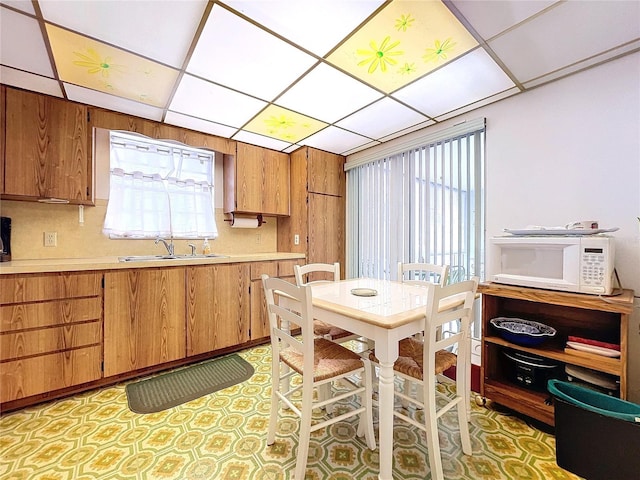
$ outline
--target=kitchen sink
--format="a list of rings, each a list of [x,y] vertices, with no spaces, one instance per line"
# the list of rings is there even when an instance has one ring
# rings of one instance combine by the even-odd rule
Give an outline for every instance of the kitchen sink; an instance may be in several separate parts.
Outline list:
[[[228,258],[228,255],[214,254],[198,254],[194,255],[188,254],[181,254],[171,255],[165,254],[163,255],[139,255],[118,257],[120,262],[140,262],[149,261],[172,260],[200,260],[210,258]]]

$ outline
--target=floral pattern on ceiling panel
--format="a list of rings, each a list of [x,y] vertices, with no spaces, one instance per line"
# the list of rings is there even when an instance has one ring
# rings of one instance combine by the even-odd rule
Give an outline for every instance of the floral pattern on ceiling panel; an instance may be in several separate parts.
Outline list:
[[[158,107],[165,107],[177,78],[178,71],[117,48],[49,24],[46,26],[57,70],[62,81]]]
[[[275,105],[270,105],[243,128],[244,130],[264,135],[282,140],[287,142],[294,143],[311,135],[326,127],[327,123],[317,120]]]
[[[360,29],[339,48],[327,58],[328,61],[365,82],[385,92],[390,93],[408,84],[476,47],[478,43],[445,5],[438,1],[394,1]]]

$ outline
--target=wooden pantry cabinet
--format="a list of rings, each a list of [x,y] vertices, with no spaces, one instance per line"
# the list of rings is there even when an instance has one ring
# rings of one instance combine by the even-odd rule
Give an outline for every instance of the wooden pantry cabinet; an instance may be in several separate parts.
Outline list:
[[[245,263],[204,265],[186,268],[186,292],[187,297],[186,310],[186,355],[191,356],[231,347],[248,342],[250,338],[250,265]]]
[[[104,273],[104,376],[108,377],[162,364],[182,359],[186,357],[185,334],[185,267],[169,267],[167,268],[146,268],[108,271]]]
[[[76,204],[93,205],[93,169],[89,146],[87,106],[49,96],[6,87],[3,91],[4,101],[4,134],[3,151],[4,188],[1,195],[6,199],[51,201],[58,200]]]
[[[512,286],[493,283],[484,283],[479,286],[478,292],[482,294],[482,342],[481,395],[521,413],[549,424],[554,425],[554,409],[548,392],[543,388],[533,389],[518,383],[514,377],[514,366],[505,355],[505,351],[536,355],[560,364],[559,372],[562,378],[565,365],[574,365],[610,375],[619,381],[621,398],[626,399],[627,392],[628,324],[633,308],[633,290],[624,290],[621,295],[602,299],[595,295],[578,294]],[[515,344],[500,337],[490,324],[490,320],[497,317],[513,317],[536,321],[554,327],[557,332],[555,336],[536,347],[527,347]],[[612,358],[565,348],[568,335],[592,339],[620,345],[620,358]]]
[[[255,215],[259,214],[271,216],[287,216],[290,212],[290,160],[288,154],[238,142],[235,155],[224,155],[223,169],[224,173],[224,212]]]
[[[345,262],[345,240],[346,178],[344,170],[344,157],[308,147],[302,147],[291,154],[291,216],[278,219],[278,250],[305,254],[308,263],[340,263],[344,278]]]
[[[90,272],[86,273],[61,273],[0,276],[0,403],[10,402],[75,386],[102,378],[102,302],[101,273]]]

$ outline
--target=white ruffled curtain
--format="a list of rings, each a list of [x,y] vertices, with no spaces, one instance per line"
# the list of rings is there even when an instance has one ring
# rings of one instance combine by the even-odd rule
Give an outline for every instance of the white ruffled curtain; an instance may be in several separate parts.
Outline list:
[[[158,141],[145,137],[111,132],[110,194],[103,232],[113,237],[136,238],[154,238],[158,236],[177,238],[216,238],[218,234],[215,218],[213,198],[213,153],[189,148],[183,145]]]

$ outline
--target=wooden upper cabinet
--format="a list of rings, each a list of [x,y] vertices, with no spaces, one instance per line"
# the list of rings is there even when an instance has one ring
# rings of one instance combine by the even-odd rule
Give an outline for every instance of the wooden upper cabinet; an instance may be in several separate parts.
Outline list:
[[[4,193],[4,182],[5,160],[5,133],[6,117],[5,113],[6,113],[5,107],[6,103],[6,88],[4,85],[0,85],[0,194]]]
[[[233,213],[260,214],[276,216],[289,216],[289,177],[290,167],[288,154],[238,142],[236,155],[224,155],[224,213]]]
[[[39,94],[7,88],[5,104],[5,170],[4,193],[8,198],[17,197],[34,200],[51,198],[67,200],[72,203],[85,204],[93,204],[93,171],[88,148],[87,106]]]
[[[317,193],[336,196],[345,196],[346,183],[344,169],[345,157],[307,147],[308,190],[311,193]]]

